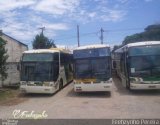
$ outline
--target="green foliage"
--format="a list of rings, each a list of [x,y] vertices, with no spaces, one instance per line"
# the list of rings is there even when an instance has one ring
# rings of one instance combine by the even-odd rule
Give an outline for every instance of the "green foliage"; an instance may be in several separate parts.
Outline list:
[[[145,31],[141,33],[137,33],[130,36],[127,36],[124,40],[122,44],[124,45],[130,43],[136,42],[147,41],[159,41],[160,39],[160,24],[157,24],[153,25],[149,25],[149,26],[145,28]]]
[[[1,78],[0,76],[1,79],[0,80],[4,81],[7,77],[7,73],[6,70],[7,72],[6,66],[6,62],[8,57],[7,52],[6,48],[5,50],[6,41],[4,40],[0,37],[0,74]]]
[[[34,40],[33,43],[33,49],[44,49],[51,48],[51,47],[55,48],[56,46],[54,43],[54,41],[50,40],[46,37],[42,34],[44,33],[39,34],[41,35],[36,35]]]
[[[112,52],[113,52],[117,49],[121,47],[121,45],[114,45],[114,48],[113,46]]]
[[[151,31],[156,30],[160,30],[160,24],[156,24],[158,25],[150,25],[144,29],[146,30],[144,31]]]

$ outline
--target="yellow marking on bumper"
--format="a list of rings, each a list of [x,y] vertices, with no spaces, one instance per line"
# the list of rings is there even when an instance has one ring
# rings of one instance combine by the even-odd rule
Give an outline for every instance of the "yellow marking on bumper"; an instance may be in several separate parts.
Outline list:
[[[75,82],[81,83],[79,82],[87,83],[96,82],[96,79],[76,79]]]

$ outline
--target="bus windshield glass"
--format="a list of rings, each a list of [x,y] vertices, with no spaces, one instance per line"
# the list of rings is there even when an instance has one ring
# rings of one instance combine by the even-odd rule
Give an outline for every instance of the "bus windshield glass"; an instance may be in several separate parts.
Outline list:
[[[105,58],[88,59],[77,59],[75,63],[76,65],[76,78],[96,78],[102,80],[107,80],[109,79],[111,75],[110,70],[110,65],[109,67],[110,62],[110,58],[109,57],[105,57]]]
[[[73,53],[74,57],[75,58],[82,58],[95,57],[99,57],[110,56],[110,50],[107,46],[106,48],[101,48],[87,49],[78,50],[74,50],[74,55]]]
[[[45,61],[53,61],[53,54],[51,53],[25,53],[24,55],[23,53],[23,57],[22,61],[31,62],[40,61],[38,62],[42,61],[44,62]]]
[[[22,64],[22,70],[21,79],[25,81],[48,81],[52,80],[53,77],[52,64],[48,62],[35,62],[29,63],[31,62],[26,62]]]
[[[139,47],[130,48],[129,53],[130,56],[129,57],[130,70],[131,76],[158,76],[159,78],[160,74],[160,50],[159,48],[160,46],[158,45],[159,46]]]
[[[53,60],[53,55],[54,57],[53,53],[27,53],[25,54],[24,54],[22,59],[21,66],[22,66],[21,69],[21,80],[24,81],[52,81],[56,79],[57,78],[58,70],[59,72],[58,66],[59,68],[58,62],[57,62]]]

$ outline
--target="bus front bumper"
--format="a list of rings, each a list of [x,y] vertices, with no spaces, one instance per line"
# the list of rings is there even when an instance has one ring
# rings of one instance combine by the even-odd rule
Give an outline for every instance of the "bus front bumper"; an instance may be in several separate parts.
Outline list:
[[[100,92],[111,91],[112,83],[95,83],[97,84],[93,83],[85,84],[86,83],[83,83],[79,84],[74,84],[74,91],[77,92]]]
[[[147,90],[148,89],[160,89],[160,84],[140,84],[134,83],[130,83],[130,89],[135,90],[142,89],[146,90],[145,89]]]
[[[20,87],[20,91],[23,93],[40,93],[44,94],[44,93],[48,94],[52,94],[56,92],[56,91],[55,87],[51,86],[33,86],[21,85]]]

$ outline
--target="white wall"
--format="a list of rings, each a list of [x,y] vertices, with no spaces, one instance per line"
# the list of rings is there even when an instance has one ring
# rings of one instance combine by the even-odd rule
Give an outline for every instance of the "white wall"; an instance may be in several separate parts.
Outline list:
[[[26,45],[25,47],[24,45],[5,35],[1,35],[3,36],[0,36],[1,37],[5,40],[7,41],[7,43],[5,47],[7,49],[7,53],[9,56],[9,58],[7,60],[7,67],[6,65],[7,69],[8,77],[4,82],[4,85],[9,85],[16,84],[20,82],[20,75],[18,70],[17,69],[18,62],[20,62],[20,58],[22,57],[22,53],[28,49]],[[0,87],[2,83],[0,80]]]

